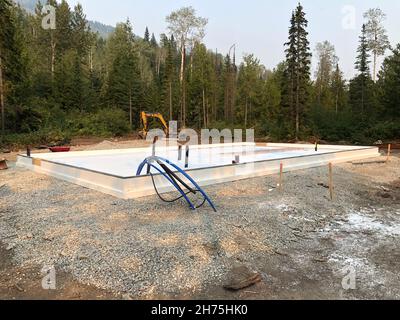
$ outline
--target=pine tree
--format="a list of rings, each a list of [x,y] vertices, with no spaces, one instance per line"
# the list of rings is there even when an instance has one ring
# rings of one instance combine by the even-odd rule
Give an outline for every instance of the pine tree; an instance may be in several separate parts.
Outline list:
[[[244,127],[246,128],[250,125],[254,125],[251,120],[252,120],[252,115],[254,108],[257,104],[257,89],[259,89],[260,81],[260,77],[261,69],[259,60],[257,59],[251,54],[243,57],[244,62],[241,64],[240,69],[238,81],[238,91],[241,97],[239,113],[243,119]]]
[[[141,77],[139,67],[138,55],[134,47],[134,38],[131,26],[129,20],[125,23],[117,26],[116,37],[113,41],[119,42],[118,47],[113,49],[114,60],[112,64],[107,83],[107,98],[108,102],[111,107],[116,107],[128,112],[129,116],[129,120],[131,127],[138,125],[138,121],[134,122],[134,114],[139,114],[141,103],[143,101],[142,92]]]
[[[162,46],[166,52],[164,72],[162,80],[162,96],[161,98],[163,109],[169,116],[170,121],[174,120],[177,115],[174,109],[174,106],[176,102],[177,74],[176,61],[177,63],[177,56],[176,45],[173,38],[169,39],[165,37],[162,42]]]
[[[13,31],[12,26],[13,26],[10,9],[11,7],[11,2],[7,0],[0,2],[0,97],[1,119],[1,129],[3,136],[5,133],[5,97],[4,88],[5,72],[7,51],[10,47],[13,36]]]
[[[146,27],[144,35],[144,41],[148,43],[150,42],[150,34],[148,28],[149,27]]]
[[[370,79],[371,81],[369,66],[370,61],[369,60],[370,56],[368,50],[368,44],[366,36],[366,27],[367,26],[363,25],[361,35],[359,39],[358,55],[356,59],[355,66],[356,70],[358,70],[358,75],[351,83],[350,93],[352,102],[353,110],[357,110],[359,109],[364,116],[367,102],[368,89],[372,86],[370,86]]]
[[[90,94],[90,87],[87,85],[89,82],[87,75],[93,69],[87,66],[90,62],[91,39],[90,30],[82,7],[79,3],[74,9],[71,15],[71,39],[73,40],[72,49],[75,53],[72,73],[73,75],[72,80],[71,101],[74,107],[83,112],[87,101],[86,97]]]
[[[366,27],[364,24],[362,27],[362,31],[361,35],[359,39],[358,55],[356,61],[355,66],[359,73],[365,77],[368,77],[369,71],[370,56],[368,50],[368,44],[366,36]]]
[[[392,50],[392,55],[386,58],[384,62],[381,70],[379,74],[379,78],[378,83],[380,90],[380,100],[383,106],[382,117],[387,120],[400,119],[400,52],[400,44],[398,44],[396,48]]]
[[[343,73],[340,69],[339,65],[337,62],[336,67],[336,68],[332,75],[332,79],[331,90],[332,94],[334,97],[335,105],[334,103],[335,109],[335,113],[338,114],[340,110],[344,107],[346,103],[345,96],[346,87],[345,86],[345,81],[343,78]]]
[[[80,57],[82,57],[82,60],[86,59],[87,55],[89,51],[90,43],[90,39],[88,23],[86,19],[86,15],[83,12],[83,7],[79,4],[75,8],[71,15],[71,37],[73,40],[73,47],[77,52]]]
[[[11,1],[3,1],[0,4],[0,103],[1,125],[1,132],[5,135],[6,123],[6,110],[5,105],[15,106],[20,105],[19,109],[14,108],[15,114],[19,110],[23,109],[22,104],[27,99],[25,87],[27,80],[26,69],[22,49],[23,33],[17,25],[17,10],[14,6]],[[19,126],[15,122],[14,127]]]
[[[192,78],[188,84],[188,89],[190,98],[189,115],[189,123],[197,124],[197,128],[207,128],[210,121],[210,101],[211,85],[210,80],[213,69],[212,61],[206,47],[203,44],[197,43],[193,49]]]
[[[154,33],[152,33],[151,42],[150,40],[151,47],[155,48],[158,47],[158,43],[155,37]]]
[[[298,140],[300,132],[301,122],[304,117],[304,113],[308,103],[309,93],[311,56],[308,38],[307,40],[308,33],[306,30],[308,23],[302,6],[299,4],[292,16],[291,21],[291,25],[289,29],[289,41],[284,45],[287,46],[286,53],[286,66],[285,99],[285,103],[289,108],[294,118],[295,130],[295,136]]]
[[[70,99],[73,106],[82,112],[84,111],[84,98],[85,92],[88,92],[84,88],[83,72],[82,68],[81,59],[79,55],[75,55],[74,67],[73,69],[72,86],[71,95]]]
[[[223,78],[224,82],[224,117],[227,122],[232,125],[235,120],[235,103],[237,70],[236,66],[231,59],[230,55],[226,55],[224,62]]]

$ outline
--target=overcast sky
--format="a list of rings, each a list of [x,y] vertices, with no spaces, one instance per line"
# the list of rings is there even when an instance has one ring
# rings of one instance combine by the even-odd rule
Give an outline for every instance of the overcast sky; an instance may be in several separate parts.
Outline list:
[[[67,0],[73,7],[78,1],[82,4],[88,19],[112,25],[129,18],[133,24],[135,33],[142,36],[146,26],[158,37],[161,33],[166,33],[166,26],[165,17],[171,12],[183,6],[193,6],[199,15],[209,19],[205,41],[206,45],[210,48],[226,54],[233,43],[237,44],[237,53],[239,58],[245,53],[254,53],[268,69],[273,69],[284,57],[284,50],[283,43],[287,41],[289,23],[291,12],[297,5],[298,0],[282,0],[278,1],[258,0],[243,0],[239,1],[229,0],[126,0],[111,1],[107,0]],[[311,47],[313,51],[317,42],[328,40],[335,46],[342,70],[347,78],[354,75],[354,64],[360,31],[363,20],[363,13],[369,8],[379,7],[388,15],[385,23],[391,43],[395,45],[400,42],[400,0],[336,0],[332,1],[314,0],[303,0],[301,2],[305,9],[309,23],[309,28]],[[355,11],[355,29],[351,25],[352,7]]]

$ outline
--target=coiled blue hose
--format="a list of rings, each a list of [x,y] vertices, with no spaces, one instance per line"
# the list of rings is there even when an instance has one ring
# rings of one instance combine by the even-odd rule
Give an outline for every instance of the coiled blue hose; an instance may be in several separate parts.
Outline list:
[[[155,184],[153,175],[150,169],[148,171],[152,178],[153,182],[156,192],[160,199],[166,202],[174,202],[180,199],[184,198],[189,205],[192,210],[195,210],[200,207],[207,201],[214,211],[217,212],[215,205],[209,197],[195,181],[183,170],[180,167],[166,159],[159,157],[153,156],[147,158],[142,162],[138,168],[136,176],[140,176],[145,166],[148,166],[148,170],[149,169],[153,168],[154,169],[168,180],[178,191],[181,195],[179,198],[171,200],[165,200],[159,193]],[[193,193],[195,194],[196,192],[200,192],[205,199],[201,205],[196,207],[193,203],[188,197],[188,194]],[[181,174],[194,186],[195,190],[191,188],[173,173],[166,165],[170,166],[176,170]],[[189,191],[185,192],[179,185],[178,181]],[[153,163],[157,163],[165,171],[163,171]]]

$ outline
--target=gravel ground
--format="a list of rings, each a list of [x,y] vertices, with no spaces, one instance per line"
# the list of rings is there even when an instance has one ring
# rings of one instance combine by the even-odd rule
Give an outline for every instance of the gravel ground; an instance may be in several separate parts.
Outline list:
[[[328,190],[324,186],[327,182],[327,167],[295,172],[285,175],[284,192],[276,189],[277,177],[272,176],[213,186],[205,189],[218,205],[218,214],[206,207],[192,213],[183,202],[164,204],[155,196],[137,200],[122,200],[52,178],[15,167],[0,173],[0,240],[8,252],[12,253],[12,264],[24,268],[41,268],[46,265],[54,265],[57,271],[70,274],[78,282],[137,299],[172,298],[317,298],[400,298],[400,158],[394,156],[389,164],[345,164],[334,167],[335,200],[330,202]],[[264,281],[249,290],[236,293],[229,293],[221,289],[233,267],[244,265],[262,274]],[[346,291],[341,287],[342,269],[350,266],[357,270],[358,290]]]

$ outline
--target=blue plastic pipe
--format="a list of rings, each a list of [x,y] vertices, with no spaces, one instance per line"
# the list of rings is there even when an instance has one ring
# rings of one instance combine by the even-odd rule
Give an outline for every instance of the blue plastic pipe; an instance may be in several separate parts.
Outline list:
[[[188,203],[193,211],[196,209],[194,205],[180,187],[164,172],[160,169],[151,163],[159,161],[164,162],[175,169],[190,181],[195,187],[203,196],[204,198],[209,204],[216,213],[217,211],[215,205],[209,197],[199,185],[183,170],[175,164],[166,159],[159,157],[149,157],[144,160],[138,168],[136,176],[140,176],[143,169],[145,165],[149,165],[156,170],[161,174],[179,191]]]

